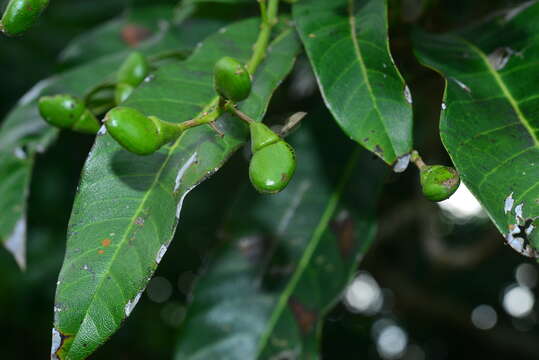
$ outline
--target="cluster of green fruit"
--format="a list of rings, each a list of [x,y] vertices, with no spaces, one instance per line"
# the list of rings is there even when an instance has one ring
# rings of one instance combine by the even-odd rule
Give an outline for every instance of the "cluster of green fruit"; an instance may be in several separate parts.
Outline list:
[[[244,100],[250,95],[252,83],[251,76],[245,66],[233,58],[225,57],[217,62],[214,69],[214,87],[221,98],[211,118],[207,118],[203,115],[197,118],[180,123],[173,123],[162,120],[154,116],[148,116],[135,109],[124,106],[116,106],[105,115],[103,122],[111,136],[128,151],[140,155],[148,155],[154,153],[164,145],[175,140],[191,127],[212,124],[223,112],[228,111],[246,122],[250,128],[252,157],[250,162],[249,173],[251,183],[260,193],[278,193],[287,186],[296,169],[295,153],[291,146],[264,124],[251,119],[236,108],[237,103]],[[39,109],[42,116],[47,122],[55,126],[86,133],[96,134],[100,127],[100,122],[84,101],[69,95],[43,96],[39,101]],[[438,165],[430,166],[424,164],[415,150],[412,154],[412,161],[418,166],[423,193],[430,201],[444,201],[456,191],[460,183],[459,176],[453,168]],[[150,64],[143,54],[134,52],[125,61],[119,69],[114,87],[114,101],[116,105],[123,103],[137,86],[141,84],[150,72]]]
[[[247,122],[250,128],[252,157],[249,168],[249,173],[252,184],[260,193],[278,193],[287,186],[296,169],[295,153],[291,146],[265,125],[251,119],[236,108],[236,103],[245,100],[251,92],[251,76],[245,66],[233,58],[225,57],[216,63],[214,71],[214,82],[215,88],[220,97],[217,114],[227,111]],[[110,110],[104,118],[103,122],[111,136],[128,151],[140,155],[148,155],[154,153],[164,145],[175,140],[189,128],[211,123],[202,117],[179,123],[173,123],[162,120],[154,116],[147,116],[134,108],[119,106]],[[42,117],[50,124],[62,128],[87,133],[96,134],[101,126],[98,119],[87,107],[84,101],[69,95],[43,96],[39,101],[39,109]],[[114,97],[117,105],[126,100],[132,92],[148,75],[150,67],[145,57],[139,53],[133,53],[124,62],[117,74]]]
[[[20,34],[28,30],[37,20],[41,14],[46,8],[48,6],[49,0],[10,0],[0,21],[0,30],[6,34],[12,36]]]
[[[96,134],[101,126],[99,121],[92,111],[88,108],[85,101],[70,95],[61,94],[53,96],[44,96],[39,99],[39,109],[42,117],[51,125],[64,129],[68,129],[79,132],[92,134]],[[136,87],[141,84],[148,74],[150,68],[149,63],[145,56],[137,52],[132,52],[121,66],[117,74],[115,85],[114,98],[115,105],[117,105],[125,101]]]

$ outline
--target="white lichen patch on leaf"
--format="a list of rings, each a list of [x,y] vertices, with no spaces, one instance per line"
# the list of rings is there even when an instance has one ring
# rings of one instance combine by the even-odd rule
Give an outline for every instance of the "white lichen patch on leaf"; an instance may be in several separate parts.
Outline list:
[[[409,153],[398,158],[396,162],[393,167],[393,171],[396,173],[401,173],[405,171],[408,167],[411,159],[411,155]]]
[[[57,360],[59,359],[57,355],[56,354],[58,351],[62,343],[62,338],[60,333],[57,329],[53,328],[52,331],[52,335],[51,356],[51,360]]]
[[[102,136],[106,134],[107,133],[107,129],[105,125],[104,126],[103,124],[97,133],[98,136]]]
[[[528,242],[523,236],[522,238],[521,229],[519,226],[511,224],[509,227],[510,230],[506,236],[506,243],[513,249],[519,253],[525,256],[532,258],[539,258],[539,254]],[[527,227],[525,230],[526,235],[532,234],[530,230],[529,232]],[[533,225],[531,225],[531,229],[533,232]]]
[[[156,256],[155,260],[158,265],[160,263],[168,248],[166,245],[162,245],[159,250]]]
[[[515,51],[508,47],[500,47],[493,51],[488,57],[489,62],[494,69],[498,71],[504,68],[507,64],[512,55],[516,53]]]
[[[136,296],[125,305],[125,309],[124,307],[126,317],[129,317],[132,312],[140,299],[141,296],[143,291],[140,291]]]
[[[174,192],[178,191],[182,183],[182,180],[185,175],[187,171],[193,164],[197,162],[197,154],[195,151],[187,161],[179,170],[176,177],[175,182]]]
[[[517,205],[514,210],[516,217],[517,223],[519,220],[520,219],[524,219],[523,214],[523,208],[524,204],[522,203],[518,205]]]
[[[527,236],[531,235],[531,234],[535,228],[536,227],[532,224],[529,225],[529,226],[525,228],[525,233]]]
[[[513,192],[505,199],[504,204],[504,213],[507,214],[507,213],[512,211],[513,205],[514,205]]]
[[[467,92],[471,93],[471,90],[467,85],[460,81],[454,78],[451,78],[452,82],[453,81],[460,87]]]
[[[512,9],[507,12],[504,18],[505,22],[508,22],[525,10],[536,2],[536,0],[531,0],[516,7]]]
[[[155,75],[153,74],[148,75],[147,77],[145,77],[143,81],[146,83],[148,83],[152,81],[155,77]]]
[[[180,216],[183,205],[183,203],[186,197],[193,188],[194,190],[194,186],[191,188],[186,190],[183,194],[179,200],[176,211],[176,219],[180,220]]]
[[[413,99],[411,93],[410,88],[406,85],[404,89],[404,94],[406,101],[410,104],[414,103],[413,102]]]
[[[530,244],[529,237],[536,227],[533,224],[536,218],[526,218],[524,214],[524,203],[520,203],[513,209],[514,201],[512,192],[504,201],[504,210],[505,214],[514,212],[515,216],[515,223],[508,226],[509,230],[505,237],[505,242],[513,249],[522,255],[533,258],[539,258],[539,252]]]
[[[14,153],[15,157],[21,160],[23,160],[27,158],[27,155],[25,151],[21,147],[17,147],[14,149]]]

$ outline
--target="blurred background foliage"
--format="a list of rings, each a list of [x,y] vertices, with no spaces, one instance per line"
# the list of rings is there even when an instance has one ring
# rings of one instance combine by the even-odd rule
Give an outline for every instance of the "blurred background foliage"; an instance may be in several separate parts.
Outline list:
[[[534,264],[503,245],[503,239],[465,190],[441,206],[430,204],[419,195],[416,171],[409,171],[402,175],[393,174],[387,181],[379,208],[379,233],[356,278],[345,293],[343,299],[327,317],[322,338],[322,351],[324,359],[467,359],[478,358],[501,359],[538,359],[539,355],[536,296],[537,270]],[[64,131],[59,141],[45,154],[39,155],[32,183],[29,210],[28,271],[21,273],[7,251],[0,251],[0,322],[3,328],[0,352],[1,359],[42,359],[49,353],[55,283],[64,253],[66,228],[82,165],[93,138]],[[180,225],[183,236],[175,240],[136,310],[122,329],[91,359],[170,359],[189,297],[189,290],[206,263],[208,254],[223,236],[221,226],[241,184],[247,177],[238,180],[237,173],[247,174],[247,162],[240,151],[216,176],[204,183],[187,198]],[[466,25],[492,12],[523,3],[515,0],[390,0],[391,38],[394,57],[414,94],[416,146],[430,163],[450,163],[437,134],[440,101],[443,83],[435,73],[419,66],[412,54],[408,34],[415,25],[431,31],[440,32]],[[123,13],[128,6],[135,6],[145,1],[105,0],[54,0],[39,24],[22,38],[0,38],[0,119],[34,83],[66,67],[57,62],[62,50],[70,40],[90,29]],[[319,109],[320,98],[305,59],[300,59],[293,75],[278,92],[272,102],[271,113],[285,115],[298,110]],[[241,8],[234,8],[232,16],[243,16]],[[221,16],[214,8],[207,16]]]

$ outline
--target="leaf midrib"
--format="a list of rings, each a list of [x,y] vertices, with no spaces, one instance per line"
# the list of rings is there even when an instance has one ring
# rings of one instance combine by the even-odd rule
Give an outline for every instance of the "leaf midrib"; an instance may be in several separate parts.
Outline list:
[[[487,56],[483,53],[484,52],[472,43],[464,39],[460,38],[458,39],[461,41],[479,56],[489,72],[493,77],[496,82],[511,105],[514,109],[520,122],[526,129],[530,135],[534,143],[535,147],[539,147],[539,140],[534,133],[533,128],[530,124],[527,118],[523,113],[518,103],[515,99],[502,78],[500,76],[498,72],[493,67],[489,61]]]
[[[361,71],[363,75],[365,84],[368,88],[368,92],[375,110],[378,115],[385,132],[388,136],[389,141],[392,146],[392,149],[395,157],[399,156],[399,155],[393,145],[392,138],[388,135],[390,134],[384,121],[375,96],[374,97],[372,86],[364,62],[364,58],[361,51],[357,37],[358,37],[356,29],[356,19],[354,15],[354,0],[348,0],[348,13],[349,23],[351,34],[351,38]],[[386,156],[381,156],[384,158]]]
[[[141,202],[134,214],[130,219],[130,223],[126,230],[122,236],[120,243],[116,248],[115,252],[111,258],[105,272],[110,274],[112,266],[116,258],[125,244],[129,234],[135,224],[135,219],[141,214],[148,199],[161,179],[161,176],[164,170],[167,166],[174,152],[180,145],[185,135],[189,133],[189,131],[185,131],[181,135],[169,149],[166,157],[158,171],[154,180],[146,193],[143,197]],[[211,111],[219,102],[219,96],[215,96],[199,113],[196,117],[201,116]],[[103,276],[97,285],[96,290],[93,294],[89,303],[86,309],[90,309],[93,305],[104,282],[107,276]],[[73,345],[77,339],[80,333],[81,328],[80,326],[74,336],[67,354],[71,351]],[[279,41],[292,30],[288,29],[280,34],[274,39],[273,43]],[[89,316],[92,321],[89,311],[87,311],[81,323],[82,324]]]
[[[127,242],[128,235],[135,225],[135,219],[140,216],[148,199],[161,179],[161,176],[172,156],[171,155],[179,145],[184,136],[189,132],[187,131],[181,134],[181,135],[170,149],[162,165],[156,174],[155,178],[150,187],[143,197],[141,202],[137,208],[128,225],[121,238],[120,245],[116,247],[116,250],[110,260],[103,274],[111,274],[112,264],[115,262],[116,258]],[[104,283],[106,276],[102,276],[96,288],[86,309],[90,309],[93,305]],[[75,344],[81,329],[81,326],[75,334],[72,344]],[[85,322],[90,315],[89,311],[86,312],[81,324]]]
[[[356,148],[349,159],[343,174],[335,190],[331,196],[316,228],[294,272],[290,281],[283,292],[278,301],[275,309],[270,317],[269,324],[262,336],[259,345],[256,358],[259,358],[263,352],[279,319],[287,305],[288,300],[291,296],[295,289],[310,261],[323,235],[326,230],[330,220],[336,209],[344,189],[349,180],[356,165],[360,154],[360,149]]]

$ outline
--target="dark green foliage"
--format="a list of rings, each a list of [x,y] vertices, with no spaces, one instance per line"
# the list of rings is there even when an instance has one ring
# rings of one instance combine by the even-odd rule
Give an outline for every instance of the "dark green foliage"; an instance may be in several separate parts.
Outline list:
[[[0,316],[7,331],[0,354],[6,359],[41,358],[49,351],[54,360],[117,359],[240,360],[390,358],[415,359],[539,359],[533,307],[537,273],[534,263],[539,255],[537,73],[539,3],[514,0],[473,1],[459,0],[264,0],[54,1],[37,22],[48,1],[10,1],[1,23],[6,34],[19,34],[34,25],[24,36],[0,37],[0,113],[7,114],[0,131],[0,242],[7,251],[0,252]],[[512,310],[509,294],[528,297]],[[293,122],[306,114],[301,128],[291,132]],[[415,148],[436,165],[425,165]],[[43,78],[19,100],[21,92]]]

